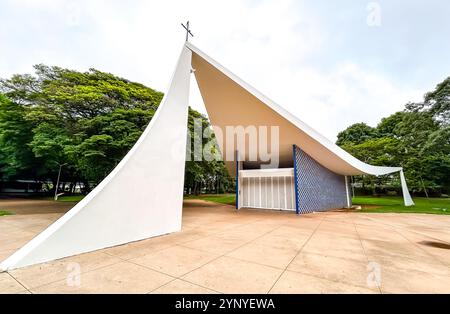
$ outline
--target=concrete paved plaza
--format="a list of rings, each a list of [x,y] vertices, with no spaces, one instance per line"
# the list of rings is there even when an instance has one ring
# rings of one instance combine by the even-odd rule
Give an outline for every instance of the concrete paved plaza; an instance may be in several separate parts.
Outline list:
[[[338,211],[297,216],[291,213],[250,210],[235,211],[233,207],[198,201],[185,201],[183,216],[183,230],[177,233],[119,246],[7,272],[0,273],[0,293],[423,293],[450,293],[450,216],[407,214],[368,214]],[[74,204],[64,202],[0,200],[0,208],[15,211],[16,215],[0,217],[0,260],[5,259]]]

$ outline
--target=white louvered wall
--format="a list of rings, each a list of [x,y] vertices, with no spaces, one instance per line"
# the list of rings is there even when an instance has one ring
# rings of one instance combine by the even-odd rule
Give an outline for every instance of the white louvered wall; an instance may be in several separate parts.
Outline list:
[[[240,201],[241,207],[248,208],[271,209],[295,211],[295,191],[293,169],[291,168],[284,169],[272,169],[250,170],[242,170],[239,172],[240,182]]]

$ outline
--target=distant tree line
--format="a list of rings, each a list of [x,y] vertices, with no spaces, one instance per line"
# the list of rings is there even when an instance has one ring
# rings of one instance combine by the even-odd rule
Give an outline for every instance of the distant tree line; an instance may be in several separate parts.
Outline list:
[[[371,127],[363,123],[354,124],[338,134],[337,144],[359,159],[372,165],[389,166],[400,166],[404,168],[410,190],[416,195],[431,196],[437,196],[450,193],[450,77],[436,86],[435,90],[426,94],[423,101],[418,103],[408,103],[403,111],[397,112],[388,117],[382,119],[376,127]],[[397,174],[379,177],[369,176],[359,176],[353,178],[360,193],[379,194],[400,191],[400,183]]]
[[[81,72],[39,64],[35,66],[35,75],[25,74],[17,74],[7,79],[0,79],[0,182],[28,179],[37,182],[53,182],[48,188],[50,193],[55,186],[59,169],[62,169],[61,180],[69,185],[64,190],[73,191],[76,183],[82,182],[86,193],[102,180],[120,161],[134,144],[150,121],[162,100],[163,94],[145,86],[116,76],[93,69],[86,72]],[[234,183],[227,173],[223,162],[190,162],[186,163],[185,190],[192,193],[225,191],[231,189]],[[189,109],[189,128],[192,128],[194,118],[201,118],[205,127],[210,127],[207,119],[196,111]],[[205,138],[205,143],[211,139]]]
[[[73,191],[76,183],[83,183],[86,194],[113,169],[134,144],[150,121],[162,99],[163,94],[143,85],[93,69],[86,72],[81,72],[42,65],[35,65],[35,75],[17,74],[7,79],[0,79],[0,183],[26,179],[35,182],[51,182],[48,187],[49,193],[54,188],[60,166],[62,170],[61,180],[66,184],[65,191]],[[450,193],[450,77],[437,86],[435,90],[426,94],[422,102],[407,104],[404,110],[385,118],[374,128],[360,122],[339,133],[337,144],[360,160],[375,165],[404,167],[410,190],[417,195],[438,195]],[[195,194],[206,192],[223,192],[233,190],[234,183],[221,161],[196,161],[186,161],[185,179],[185,192]],[[353,180],[358,192],[374,194],[400,192],[398,174],[379,177],[367,176],[355,176]],[[204,116],[190,108],[188,122],[192,144],[194,141],[194,119],[200,119],[204,130],[210,127],[209,122]],[[213,140],[214,135],[202,139],[203,145]]]

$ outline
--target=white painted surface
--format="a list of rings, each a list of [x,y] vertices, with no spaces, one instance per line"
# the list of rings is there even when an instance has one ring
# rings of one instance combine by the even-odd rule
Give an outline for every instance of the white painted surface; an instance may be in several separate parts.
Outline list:
[[[402,189],[403,196],[404,198],[404,202],[405,206],[411,206],[415,205],[409,193],[407,186],[406,180],[404,175],[403,170],[400,170],[400,177]]]
[[[241,206],[245,208],[271,209],[295,211],[295,191],[293,175],[293,168],[287,168],[285,169],[272,169],[250,170],[242,170],[238,173],[241,178]]]
[[[254,120],[258,118],[273,121],[272,117],[282,117],[279,127],[288,129],[293,125],[296,129],[292,136],[280,137],[280,146],[286,147],[280,151],[280,158],[292,156],[292,144],[296,144],[309,155],[329,170],[342,175],[356,175],[367,174],[377,176],[400,172],[405,206],[410,206],[414,204],[408,190],[401,167],[386,167],[369,165],[357,159],[329,140],[267,97],[199,49],[190,43],[186,43],[187,47],[192,50],[195,63],[210,72],[219,71],[222,75],[196,72],[197,82],[200,75],[204,78],[214,78],[218,81],[216,86],[209,86],[207,80],[199,83],[199,87],[203,97],[214,97],[213,93],[201,89],[203,84],[212,90],[225,86],[228,80],[232,80],[241,89],[246,91],[260,102],[259,110],[254,110],[243,113],[247,104],[242,102],[251,100],[246,93],[237,95],[235,86],[227,85],[230,90],[221,92],[215,100],[218,104],[223,96],[238,95],[233,101],[241,110],[231,110],[225,111],[213,104],[204,101],[209,116],[215,116],[214,110],[221,110],[218,121],[232,121],[239,118],[242,126],[251,125]],[[269,115],[262,116],[263,107],[272,109]],[[237,147],[233,150],[245,151],[245,147]],[[213,67],[204,66],[205,62]],[[250,123],[241,123],[245,120]],[[221,147],[223,153],[226,149]],[[270,123],[265,123],[264,125],[270,125]]]
[[[346,196],[346,200],[347,208],[350,208],[351,206],[349,191],[348,176],[345,176],[345,180]]]
[[[189,89],[191,62],[191,51],[184,46],[166,94],[152,120],[135,145],[113,171],[87,196],[67,213],[6,260],[0,266],[2,270],[12,269],[83,253],[181,230],[186,141]]]
[[[287,176],[293,176],[294,174],[294,169],[292,168],[279,168],[277,169],[268,169],[246,170],[240,170],[238,174],[244,178],[247,177],[266,177]]]

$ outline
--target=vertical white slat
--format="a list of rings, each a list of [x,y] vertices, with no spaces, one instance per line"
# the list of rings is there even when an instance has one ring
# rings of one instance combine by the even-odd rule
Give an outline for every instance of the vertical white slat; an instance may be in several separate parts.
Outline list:
[[[278,195],[277,196],[276,202],[275,203],[275,207],[276,209],[280,209],[280,180],[278,180],[278,177],[273,178],[276,180],[275,188],[276,190],[274,194]]]
[[[251,188],[251,178],[247,178],[247,183],[248,189],[247,187],[248,194],[247,203],[247,207],[251,207],[251,201],[252,201],[250,197],[252,196],[250,195],[252,195],[250,190]]]
[[[242,206],[244,207],[246,206],[245,199],[246,201],[245,194],[246,187],[245,182],[245,178],[242,178],[242,185],[241,187],[242,193],[241,197],[240,195]]]
[[[248,207],[251,207],[252,199],[251,190],[252,186],[251,188],[252,183],[251,181],[251,177],[249,177],[248,180]]]
[[[247,190],[246,182],[246,178],[242,178],[242,197],[241,195],[242,200],[241,201],[243,205],[243,207],[246,207],[247,203],[246,205],[246,188]]]
[[[288,209],[287,202],[286,184],[286,177],[283,177],[284,187],[284,200],[285,198],[284,208],[285,210]]]
[[[280,210],[283,210],[284,208],[284,197],[283,193],[284,189],[284,184],[283,177],[279,177],[279,183],[280,181],[279,187],[280,203]]]
[[[268,208],[267,197],[267,178],[265,177],[263,181],[263,185],[264,197],[263,201],[264,205],[264,208]]]
[[[267,207],[265,202],[265,198],[263,194],[263,193],[265,189],[265,177],[261,177],[261,183],[260,181],[261,187],[260,193],[261,201],[261,206],[262,208],[266,208]]]
[[[273,179],[274,183],[274,196],[276,195],[274,202],[274,205],[275,209],[279,209],[280,207],[280,191],[278,177],[274,177]]]
[[[262,195],[261,190],[261,177],[259,177],[259,207],[262,207],[262,198],[261,193]]]
[[[293,179],[294,177],[291,176],[290,178],[291,186],[290,185],[291,193],[291,209],[295,209],[295,192],[293,186],[294,188],[294,184]]]
[[[246,182],[247,193],[246,202],[248,208],[250,205],[250,179],[248,178],[246,178],[247,184]]]
[[[253,178],[253,182],[252,186],[253,190],[253,207],[256,207],[256,178]]]
[[[274,206],[274,198],[273,183],[273,177],[271,177],[271,207],[273,210]]]
[[[279,210],[282,210],[282,198],[283,200],[282,192],[279,190],[282,189],[282,179],[281,177],[277,177],[278,181],[278,191],[279,207],[278,205]]]

